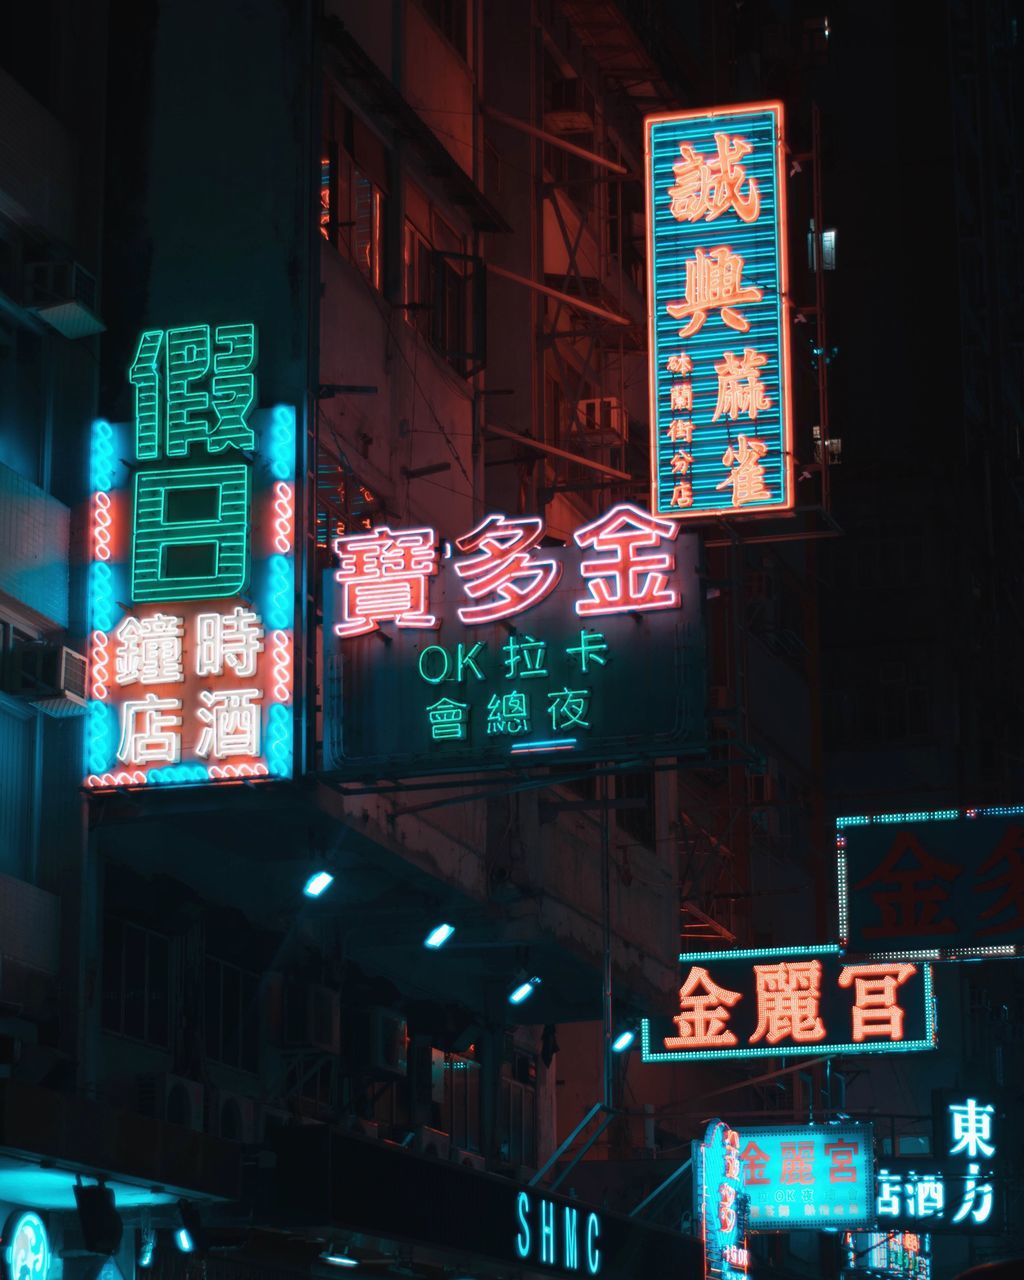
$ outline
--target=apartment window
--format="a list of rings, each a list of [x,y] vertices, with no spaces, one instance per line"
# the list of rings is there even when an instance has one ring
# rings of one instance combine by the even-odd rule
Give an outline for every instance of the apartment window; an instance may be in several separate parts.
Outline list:
[[[501,1083],[500,1117],[501,1155],[509,1164],[536,1167],[536,1061],[531,1055],[515,1051],[504,1065]]]
[[[463,1150],[480,1151],[480,1066],[472,1057],[452,1054],[440,1055],[440,1063],[443,1074],[443,1107],[441,1127],[449,1134],[453,1145]]]
[[[204,978],[205,1050],[212,1061],[254,1073],[258,1071],[259,1013],[257,975],[212,957],[206,957]]]
[[[482,368],[485,356],[483,274],[480,262],[464,252],[464,239],[420,198],[409,200],[411,216],[405,223],[403,254],[404,268],[403,300],[406,319],[458,373],[465,378]]]
[[[168,937],[115,918],[108,918],[104,926],[102,992],[102,1025],[105,1030],[165,1048],[169,1045],[169,999],[170,977],[169,963],[170,943]]]
[[[420,0],[424,9],[445,37],[463,58],[467,59],[467,36],[468,32],[467,15],[467,0]]]
[[[339,100],[329,97],[326,105],[325,144],[321,154],[319,223],[321,235],[345,258],[354,264],[376,290],[382,289],[384,245],[384,207],[388,184],[386,148],[373,132]]]

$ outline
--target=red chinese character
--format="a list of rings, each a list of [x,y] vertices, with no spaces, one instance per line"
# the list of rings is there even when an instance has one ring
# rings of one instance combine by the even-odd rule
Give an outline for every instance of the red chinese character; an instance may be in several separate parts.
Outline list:
[[[940,906],[950,898],[948,884],[962,873],[962,867],[930,856],[916,836],[907,831],[899,831],[883,861],[866,877],[853,886],[857,890],[873,885],[880,886],[869,894],[879,910],[880,924],[864,927],[864,937],[900,938],[938,933],[955,933],[955,921],[943,914],[940,919]]]
[[[689,143],[680,143],[681,160],[674,161],[673,167],[676,183],[668,188],[672,215],[676,220],[693,222],[701,219],[710,222],[731,208],[745,224],[756,221],[760,208],[758,182],[753,178],[749,178],[746,195],[739,190],[747,177],[745,168],[739,162],[755,149],[745,138],[715,132],[714,137],[717,155],[709,160]]]
[[[582,616],[679,607],[680,592],[668,586],[668,574],[675,569],[675,555],[669,552],[645,553],[643,548],[657,548],[664,540],[673,541],[680,531],[676,521],[659,519],[629,504],[619,504],[594,521],[576,531],[574,537],[579,547],[609,554],[599,558],[581,560],[580,572],[584,579],[589,579],[589,595],[576,603],[576,612]]]
[[[435,531],[431,529],[414,529],[395,532],[386,527],[379,527],[367,532],[337,538],[333,547],[340,560],[334,579],[341,585],[341,620],[333,629],[338,636],[351,637],[379,630],[379,621],[393,621],[400,627],[433,628],[437,619],[428,612],[428,578],[438,572]]]
[[[754,966],[758,1007],[758,1026],[749,1041],[753,1044],[765,1037],[770,1045],[788,1037],[799,1043],[815,1043],[825,1038],[826,1030],[819,1015],[821,964],[816,960],[801,962],[782,962],[775,964]]]
[[[852,1032],[854,1041],[859,1043],[868,1038],[886,1038],[893,1041],[903,1040],[904,1011],[897,1002],[897,988],[918,972],[917,966],[907,963],[848,965],[840,971],[839,986],[845,988],[854,986],[855,1002],[852,1014]]]
[[[859,1150],[859,1143],[837,1140],[836,1142],[826,1144],[824,1150],[830,1158],[831,1164],[829,1175],[829,1183],[857,1182],[857,1172],[854,1166],[854,1160]]]
[[[719,1189],[719,1208],[718,1212],[719,1224],[723,1232],[730,1232],[736,1227],[736,1212],[734,1206],[736,1195],[736,1189],[723,1181]]]
[[[814,1180],[813,1173],[814,1142],[788,1143],[783,1142],[781,1146],[783,1165],[781,1181],[784,1184],[812,1184]]]
[[[516,614],[536,604],[553,590],[561,575],[561,565],[553,559],[533,558],[529,553],[542,539],[544,532],[543,521],[537,517],[520,517],[512,519],[501,515],[489,515],[470,532],[457,540],[456,545],[462,552],[477,553],[455,563],[456,572],[465,582],[465,593],[473,600],[492,597],[487,603],[458,608],[458,615],[464,623],[478,624],[496,621]]]
[[[770,1185],[770,1179],[764,1175],[769,1156],[751,1139],[739,1157],[743,1163],[743,1178],[745,1185]]]
[[[664,1038],[665,1049],[693,1049],[709,1047],[729,1047],[737,1044],[737,1036],[726,1027],[730,1017],[728,1010],[741,999],[741,994],[719,987],[711,978],[707,970],[694,966],[690,971],[679,992],[680,1013],[673,1019],[679,1030],[679,1036]]]
[[[684,301],[665,304],[667,313],[675,320],[688,319],[688,323],[678,332],[681,337],[690,337],[702,328],[710,311],[718,310],[722,320],[729,327],[741,333],[749,332],[751,322],[736,309],[739,305],[762,301],[763,291],[755,286],[743,286],[744,258],[726,246],[718,246],[708,252],[697,246],[694,259],[686,261],[686,280]]]
[[[725,1158],[725,1177],[738,1181],[740,1176],[739,1161],[739,1135],[735,1130],[726,1129],[724,1136]]]
[[[982,936],[1004,933],[1019,928],[1024,922],[1024,826],[1010,825],[991,854],[979,869],[979,874],[991,872],[991,877],[986,883],[978,882],[974,891],[979,893],[992,892],[1000,889],[1004,891],[997,901],[981,912],[981,919],[989,920],[1008,910],[1010,915],[981,931]],[[1005,868],[1000,876],[995,874],[1001,864]]]

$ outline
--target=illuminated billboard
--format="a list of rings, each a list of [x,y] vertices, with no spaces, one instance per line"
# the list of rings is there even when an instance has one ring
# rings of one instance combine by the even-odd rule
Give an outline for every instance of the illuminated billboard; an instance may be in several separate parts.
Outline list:
[[[840,942],[854,953],[940,959],[1018,956],[1024,945],[1024,805],[845,817],[837,819],[837,862]]]
[[[676,519],[772,514],[793,507],[794,463],[792,442],[783,111],[780,102],[648,116],[645,123],[652,513]]]
[[[990,1098],[939,1093],[937,1097],[935,1129],[937,1150],[933,1155],[887,1157],[877,1173],[875,1214],[878,1227],[947,1232],[988,1234],[1002,1230],[1005,1224],[1005,1183],[1002,1176],[1000,1110]]]
[[[739,1135],[725,1122],[717,1119],[709,1122],[703,1142],[693,1142],[695,1216],[700,1224],[704,1247],[706,1280],[744,1280],[750,1269],[750,1255],[746,1239],[748,1201],[741,1184],[740,1174]]]
[[[680,956],[683,976],[676,1013],[642,1022],[642,1060],[656,1062],[850,1053],[904,1052],[934,1049],[936,1042],[931,968],[928,964],[907,962],[879,963],[846,962],[835,945],[829,946],[688,954]]]
[[[90,462],[89,658],[85,785],[92,790],[292,777],[295,544],[295,411],[289,406],[255,410],[257,342],[254,325],[232,324],[145,331],[139,339],[128,377],[135,390],[133,422],[128,426],[99,420],[92,427]]]
[[[931,1280],[931,1243],[929,1235],[908,1231],[886,1232],[850,1232],[843,1237],[846,1250],[846,1268],[855,1271],[866,1271],[900,1280]]]
[[[872,1223],[874,1215],[873,1131],[871,1125],[846,1122],[835,1124],[813,1124],[765,1127],[737,1126],[739,1165],[743,1192],[748,1199],[748,1227],[755,1232],[863,1226]]]
[[[334,545],[338,565],[324,579],[325,709],[324,766],[342,772],[402,775],[556,760],[598,760],[630,754],[649,756],[696,749],[704,743],[703,626],[697,540],[671,521],[657,519],[629,504],[620,504],[575,531],[568,546],[545,545],[541,518],[492,514],[450,543],[429,528],[395,529],[380,527],[340,537]]]

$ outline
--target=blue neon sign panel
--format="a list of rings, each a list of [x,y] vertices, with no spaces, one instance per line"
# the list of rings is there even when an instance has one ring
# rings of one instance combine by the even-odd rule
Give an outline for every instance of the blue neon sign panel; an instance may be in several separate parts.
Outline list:
[[[645,167],[647,206],[652,513],[681,519],[772,514],[793,506],[793,474],[782,104],[759,103],[708,111],[649,116],[645,123]]]

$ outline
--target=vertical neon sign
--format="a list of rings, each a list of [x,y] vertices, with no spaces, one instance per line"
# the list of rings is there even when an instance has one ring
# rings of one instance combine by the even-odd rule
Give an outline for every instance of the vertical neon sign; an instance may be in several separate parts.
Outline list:
[[[707,111],[650,116],[645,123],[652,513],[684,519],[769,513],[791,508],[794,500],[791,407],[783,115],[781,103],[759,103]]]
[[[90,460],[91,522],[89,583],[90,667],[85,783],[91,789],[292,776],[295,516],[295,411],[290,405],[255,411],[257,336],[253,325],[233,324],[146,331],[140,336],[128,377],[135,390],[133,424],[93,423]]]

